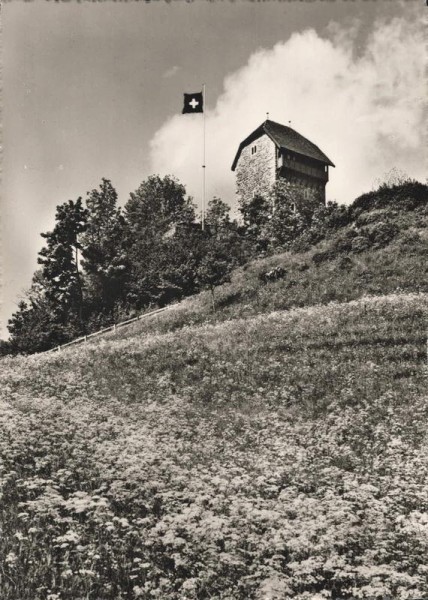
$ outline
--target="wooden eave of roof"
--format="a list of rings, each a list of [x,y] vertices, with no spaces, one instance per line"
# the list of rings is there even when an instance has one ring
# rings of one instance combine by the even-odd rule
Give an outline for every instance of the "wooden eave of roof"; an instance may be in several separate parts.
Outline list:
[[[238,162],[243,149],[253,141],[265,134],[271,139],[277,148],[291,151],[302,156],[311,158],[322,163],[333,167],[335,166],[332,162],[319,148],[309,140],[291,128],[269,120],[267,120],[255,130],[244,140],[240,144],[232,165],[232,171],[235,171]]]

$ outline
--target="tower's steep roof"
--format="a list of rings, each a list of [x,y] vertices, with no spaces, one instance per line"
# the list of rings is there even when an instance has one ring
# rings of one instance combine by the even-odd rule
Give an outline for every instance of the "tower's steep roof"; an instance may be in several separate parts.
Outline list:
[[[268,135],[278,148],[289,150],[301,155],[309,157],[331,166],[335,166],[329,158],[313,143],[290,127],[282,125],[271,120],[267,120],[250,134],[246,139],[242,141],[239,147],[232,166],[232,172],[236,167],[243,148],[264,134]]]

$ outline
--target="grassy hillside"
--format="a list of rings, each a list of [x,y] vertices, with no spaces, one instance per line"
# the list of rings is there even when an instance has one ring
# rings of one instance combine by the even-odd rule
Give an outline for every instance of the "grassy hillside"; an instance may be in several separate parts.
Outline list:
[[[137,334],[174,330],[183,326],[248,317],[279,310],[353,300],[367,296],[406,292],[428,292],[428,186],[407,184],[379,190],[358,198],[350,210],[350,223],[340,229],[326,232],[326,237],[319,243],[291,251],[256,260],[235,271],[230,282],[216,289],[216,313],[212,312],[212,301],[209,293],[203,293],[182,302],[168,313],[136,324],[115,334],[116,338],[132,337]],[[266,282],[265,274],[279,267],[286,273],[276,281]]]
[[[352,222],[328,236],[314,248],[263,258],[234,273],[231,282],[216,291],[217,310],[213,314],[209,294],[200,294],[162,314],[85,345],[71,347],[59,353],[2,359],[0,380],[0,600],[283,600],[428,597],[428,516],[427,371],[426,338],[428,306],[426,206],[386,208],[379,199],[369,209],[356,205]],[[266,275],[279,265],[281,278],[273,282]]]
[[[425,317],[428,306],[428,294],[406,294],[282,312],[212,325],[187,327],[178,332],[102,342],[57,354],[4,360],[1,382],[2,528],[0,554],[5,560],[1,576],[2,600],[155,598],[166,599],[358,598],[371,597],[418,598],[428,594],[426,561],[428,490]]]

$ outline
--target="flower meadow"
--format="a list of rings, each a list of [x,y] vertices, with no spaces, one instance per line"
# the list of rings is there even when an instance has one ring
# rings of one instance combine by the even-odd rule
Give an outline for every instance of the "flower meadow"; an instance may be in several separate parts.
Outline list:
[[[257,315],[250,318],[182,327],[178,330],[104,339],[51,354],[2,359],[0,380],[0,600],[251,600],[302,600],[380,598],[417,599],[428,595],[428,492],[426,315],[428,311],[428,293],[383,296]]]

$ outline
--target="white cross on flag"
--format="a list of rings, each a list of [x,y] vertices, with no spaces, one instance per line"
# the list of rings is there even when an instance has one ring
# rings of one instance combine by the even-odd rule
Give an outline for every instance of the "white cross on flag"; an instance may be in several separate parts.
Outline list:
[[[184,93],[184,104],[182,114],[197,113],[203,113],[203,92],[198,92],[191,94]]]

